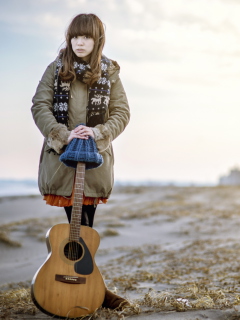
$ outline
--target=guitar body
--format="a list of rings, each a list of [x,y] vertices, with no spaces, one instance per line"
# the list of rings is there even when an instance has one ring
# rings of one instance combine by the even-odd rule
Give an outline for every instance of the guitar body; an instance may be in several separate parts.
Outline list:
[[[97,231],[89,227],[81,226],[81,236],[78,242],[69,240],[70,224],[59,224],[52,227],[47,234],[47,243],[49,254],[46,260],[36,273],[32,281],[31,293],[33,301],[38,308],[43,312],[49,315],[61,318],[75,318],[90,314],[102,305],[105,295],[105,285],[102,276],[95,263],[94,257],[100,242],[100,238]]]

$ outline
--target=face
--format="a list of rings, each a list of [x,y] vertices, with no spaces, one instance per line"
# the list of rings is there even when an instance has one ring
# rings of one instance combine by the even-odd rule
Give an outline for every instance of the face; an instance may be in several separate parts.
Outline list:
[[[71,40],[72,49],[76,56],[81,58],[85,60],[87,59],[93,50],[94,46],[94,41],[92,38],[82,35],[84,36],[81,36],[73,37]]]

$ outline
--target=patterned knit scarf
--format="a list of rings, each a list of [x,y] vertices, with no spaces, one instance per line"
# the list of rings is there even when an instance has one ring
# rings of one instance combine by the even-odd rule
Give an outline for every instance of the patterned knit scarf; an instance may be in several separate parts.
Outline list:
[[[110,64],[110,60],[103,56],[102,55],[101,64],[101,78],[92,85],[89,89],[88,99],[87,114],[86,125],[90,127],[94,127],[98,124],[103,124],[108,106],[110,98],[110,84],[109,75],[107,69]],[[60,55],[58,59],[57,64],[55,75],[54,87],[53,110],[53,114],[58,122],[63,124],[68,125],[68,114],[69,98],[70,86],[71,82],[65,82],[60,79],[59,75],[59,71],[63,66]],[[87,71],[91,70],[89,64],[83,60],[79,63],[74,61],[73,67],[74,67],[77,79],[84,83],[84,76]]]

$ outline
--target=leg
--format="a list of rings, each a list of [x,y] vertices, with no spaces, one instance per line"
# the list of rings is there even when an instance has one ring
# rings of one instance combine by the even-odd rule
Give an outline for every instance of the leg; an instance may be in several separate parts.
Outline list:
[[[72,206],[68,206],[70,207],[64,207],[64,209],[66,213],[68,220],[69,224],[71,220]]]
[[[121,310],[125,307],[130,306],[129,302],[125,299],[113,293],[109,290],[106,287],[106,292],[104,301],[102,305],[103,308],[116,309]],[[96,207],[92,205],[83,205],[82,208],[82,216],[81,225],[85,225],[91,227],[93,226],[94,217],[96,209]],[[68,207],[64,207],[66,213],[68,218],[69,224],[71,220],[72,206]]]
[[[93,226],[94,217],[96,209],[96,206],[92,205],[83,205],[82,208],[82,214],[81,225],[83,225],[91,227]],[[66,212],[69,223],[70,223],[71,219],[72,210],[72,206],[68,206],[70,207],[64,207],[65,211]]]
[[[95,212],[97,207],[93,205],[83,205],[82,208],[82,220],[81,224],[84,225],[91,227],[93,227],[94,218]]]

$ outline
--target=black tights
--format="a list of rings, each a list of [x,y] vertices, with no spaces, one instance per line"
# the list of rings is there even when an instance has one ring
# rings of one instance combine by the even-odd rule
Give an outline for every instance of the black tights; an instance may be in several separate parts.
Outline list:
[[[91,227],[93,226],[94,217],[96,209],[96,206],[92,205],[83,205],[82,208],[82,212],[81,225],[83,225]],[[70,207],[64,207],[65,211],[66,212],[69,223],[70,223],[71,219],[72,210],[72,206],[68,206]]]

